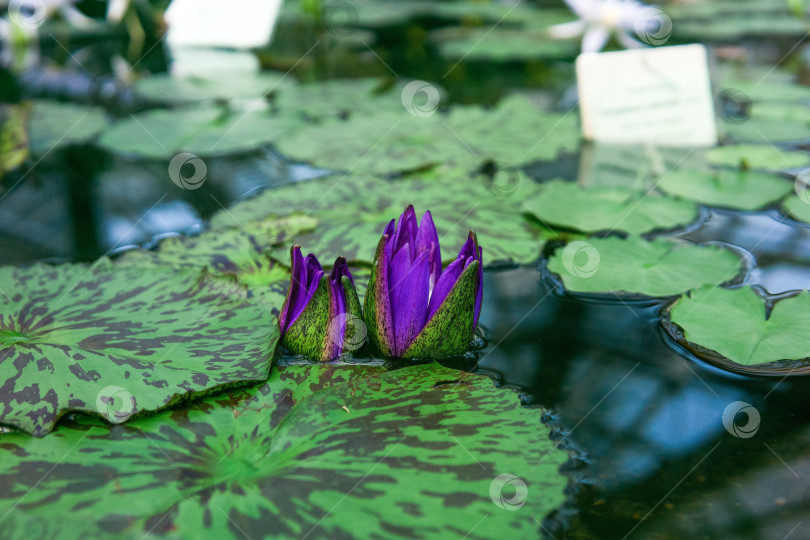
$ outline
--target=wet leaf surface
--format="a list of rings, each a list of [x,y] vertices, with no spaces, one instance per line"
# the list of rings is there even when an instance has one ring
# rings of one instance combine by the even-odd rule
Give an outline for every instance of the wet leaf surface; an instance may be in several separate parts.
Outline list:
[[[83,418],[62,426],[45,440],[21,435],[4,435],[0,443],[7,457],[0,479],[0,510],[5,516],[6,539],[27,538],[30,522],[51,515],[55,508],[68,509],[85,537],[113,536],[133,538],[151,534],[168,538],[205,536],[265,538],[269,536],[323,538],[355,536],[360,521],[367,536],[423,538],[464,535],[473,538],[491,538],[507,532],[522,537],[536,536],[539,521],[564,502],[567,479],[557,471],[568,457],[549,437],[549,429],[540,422],[541,409],[523,408],[513,390],[497,389],[489,378],[442,367],[434,363],[383,373],[380,368],[333,366],[287,366],[274,369],[268,382],[253,388],[212,396],[183,410],[167,411],[111,428]],[[516,483],[492,485],[500,474],[512,474],[528,488],[520,511],[508,511]],[[78,530],[62,528],[52,538],[73,538]]]

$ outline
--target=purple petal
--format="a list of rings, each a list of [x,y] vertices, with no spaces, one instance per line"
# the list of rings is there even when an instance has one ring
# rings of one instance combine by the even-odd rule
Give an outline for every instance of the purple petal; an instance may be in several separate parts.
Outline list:
[[[410,251],[409,244],[400,248],[392,258],[388,270],[388,289],[390,297],[391,312],[395,314],[397,311],[397,299],[394,291],[397,286],[402,283],[406,275],[411,268]],[[394,323],[396,326],[396,318],[394,315]]]
[[[419,229],[415,211],[412,205],[409,205],[400,217],[397,229],[396,237],[396,243],[394,247],[394,251],[398,251],[403,245],[410,244],[411,260],[415,259],[417,248],[416,242]]]
[[[306,271],[302,254],[298,245],[294,245],[291,249],[291,276],[290,287],[279,317],[279,323],[282,334],[284,333],[291,323],[288,322],[295,311],[302,286],[306,279]]]
[[[417,240],[417,253],[426,250],[430,251],[429,259],[430,267],[430,290],[432,291],[442,271],[441,251],[437,232],[430,211],[427,211],[423,217],[420,225]]]
[[[394,285],[392,289],[392,297],[396,299],[394,305],[394,329],[395,357],[403,354],[412,341],[425,325],[428,306],[429,264],[427,252],[423,252],[416,259],[400,283]]]
[[[466,259],[458,258],[449,264],[447,268],[442,273],[431,295],[427,315],[427,322],[429,322],[449,293],[464,270]]]
[[[296,270],[296,258],[293,259],[293,282],[297,284],[296,294],[294,298],[295,302],[292,309],[287,318],[286,324],[288,329],[293,324],[304,310],[315,293],[319,282],[324,273],[320,264],[317,259],[313,254],[309,254],[304,261],[300,257],[300,248],[298,252],[299,258],[298,267]]]

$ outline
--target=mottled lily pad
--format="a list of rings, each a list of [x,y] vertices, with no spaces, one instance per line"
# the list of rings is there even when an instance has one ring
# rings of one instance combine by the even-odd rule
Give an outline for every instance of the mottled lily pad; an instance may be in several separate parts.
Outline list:
[[[541,230],[522,216],[522,201],[537,192],[537,184],[524,176],[516,176],[502,185],[492,186],[479,176],[472,176],[460,170],[443,170],[433,173],[393,180],[356,175],[336,176],[304,182],[267,191],[254,198],[213,215],[212,228],[234,227],[236,219],[243,223],[263,218],[271,212],[281,216],[286,212],[302,212],[317,218],[321,224],[313,231],[296,236],[295,242],[300,244],[304,252],[313,252],[323,261],[332,261],[339,255],[351,261],[372,262],[375,247],[387,223],[401,214],[407,204],[414,204],[419,214],[431,210],[438,232],[444,260],[450,260],[456,256],[470,229],[476,230],[487,261],[505,260],[526,263],[536,260],[544,243]],[[278,259],[287,261],[287,246],[276,251]]]
[[[291,116],[274,116],[264,104],[256,104],[237,109],[216,105],[203,105],[180,109],[155,109],[123,119],[104,132],[99,141],[102,146],[117,154],[140,156],[157,159],[167,159],[180,152],[190,152],[202,156],[227,154],[253,150],[263,145],[269,144],[298,127],[301,121]]]
[[[185,409],[165,412],[110,428],[83,418],[62,426],[46,439],[34,439],[21,434],[4,435],[0,445],[6,457],[0,476],[0,512],[8,540],[31,537],[24,525],[53,515],[54,510],[70,508],[70,519],[83,518],[78,529],[63,528],[51,537],[61,539],[115,536],[135,539],[151,534],[173,538],[208,537],[285,537],[336,538],[356,536],[360,522],[364,536],[424,538],[455,537],[490,538],[508,535],[523,538],[537,536],[542,519],[565,501],[566,479],[558,470],[568,457],[549,437],[549,428],[541,424],[542,409],[522,408],[515,391],[495,388],[490,379],[439,366],[431,363],[387,373],[366,367],[287,366],[274,369],[269,381],[255,388],[210,397]]]
[[[544,184],[539,194],[526,200],[525,206],[541,221],[553,225],[590,233],[602,231],[617,231],[638,234],[661,229],[669,229],[691,223],[698,217],[698,207],[692,202],[660,195],[656,193],[618,187],[596,186],[586,188],[570,182],[555,180]]]
[[[399,111],[384,110],[371,115],[353,116],[346,120],[327,120],[320,124],[308,126],[278,141],[277,145],[280,152],[293,160],[306,162],[325,169],[358,173],[388,174],[422,169],[441,164],[454,164],[472,168],[481,160],[455,136],[441,115],[426,111],[425,116],[415,116],[401,107]]]
[[[266,378],[278,333],[274,318],[266,307],[247,300],[244,287],[210,279],[205,272],[153,267],[147,273],[141,268],[116,267],[103,258],[93,266],[75,265],[16,267],[0,267],[0,281],[6,294],[0,298],[0,387],[0,421],[38,435],[46,434],[66,411],[86,411],[100,414],[112,422],[123,421],[133,414],[155,410],[220,386]]]
[[[703,348],[714,351],[736,363],[747,366],[762,364],[783,360],[799,360],[810,356],[810,335],[807,331],[810,320],[810,292],[804,291],[795,296],[776,301],[770,313],[764,299],[752,288],[726,289],[715,287],[704,287],[680,298],[672,307],[670,313],[671,321],[682,329],[686,340]]]
[[[481,159],[490,159],[502,164],[517,165],[538,160],[549,160],[555,158],[561,151],[574,152],[579,146],[581,137],[578,118],[574,112],[560,113],[539,110],[526,96],[516,95],[505,98],[495,108],[489,109],[478,106],[460,106],[453,108],[447,121],[454,134],[464,141]]]
[[[756,169],[783,170],[806,166],[810,163],[810,158],[806,152],[785,150],[769,145],[762,145],[740,144],[714,148],[706,152],[707,161],[714,164]]]
[[[62,146],[83,143],[97,136],[108,125],[102,108],[40,100],[35,102],[32,108],[29,127],[30,152],[35,155],[44,155]]]
[[[237,227],[204,233],[195,237],[178,236],[163,239],[156,250],[137,249],[126,252],[115,262],[119,265],[132,266],[165,265],[174,268],[206,268],[210,275],[228,277],[248,287],[252,296],[260,296],[266,300],[273,300],[273,305],[280,309],[289,279],[289,268],[268,257],[267,253],[277,247],[288,249],[298,235],[306,231],[312,231],[319,222],[312,216],[292,215],[285,218],[269,218],[258,222],[245,224],[245,228]],[[274,300],[269,295],[270,291],[276,293]]]
[[[637,236],[631,236],[625,239],[616,237],[598,238],[572,242],[555,250],[547,265],[548,270],[560,276],[566,290],[574,292],[595,293],[629,293],[657,297],[673,296],[706,285],[716,285],[733,279],[738,276],[742,268],[740,257],[727,249],[714,246],[698,246],[666,238],[657,238],[649,241]]]
[[[662,176],[657,186],[664,191],[670,194],[702,203],[709,206],[716,206],[747,210],[758,209],[780,199],[793,189],[793,185],[786,180],[775,175],[745,170],[719,170],[711,171],[688,169],[672,170]]]

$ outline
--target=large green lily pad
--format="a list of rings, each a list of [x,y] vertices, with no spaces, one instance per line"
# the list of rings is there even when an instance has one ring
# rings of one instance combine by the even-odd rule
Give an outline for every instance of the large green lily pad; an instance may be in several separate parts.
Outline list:
[[[747,210],[756,210],[782,198],[793,189],[793,185],[784,179],[772,174],[743,170],[718,170],[710,171],[691,169],[680,169],[671,171],[662,176],[657,186],[665,192],[684,198],[693,200],[709,206],[716,206]]]
[[[675,303],[670,312],[671,321],[682,328],[686,340],[716,352],[736,363],[748,366],[784,360],[798,360],[810,356],[810,335],[807,331],[810,320],[810,292],[804,290],[796,296],[777,301],[769,315],[764,300],[752,288],[726,289],[715,287],[703,287],[681,298]]]
[[[556,180],[545,183],[538,194],[526,200],[525,207],[544,223],[590,233],[602,231],[616,231],[638,234],[661,229],[669,229],[692,223],[698,216],[698,207],[693,202],[660,195],[656,193],[619,187],[597,186],[585,187],[569,182]]]
[[[167,538],[214,537],[274,538],[278,537],[339,538],[361,535],[366,537],[429,538],[465,536],[480,539],[508,535],[523,538],[537,536],[544,516],[564,503],[567,479],[557,470],[568,458],[549,437],[549,429],[540,422],[542,410],[521,407],[515,391],[495,388],[490,379],[438,366],[434,363],[386,373],[366,367],[290,366],[275,368],[267,382],[255,388],[210,397],[185,409],[165,412],[110,428],[83,418],[61,427],[46,439],[33,439],[21,434],[3,435],[0,445],[7,457],[0,475],[0,512],[8,540],[31,537],[26,526],[38,519],[48,520],[57,509],[77,522],[77,527],[63,527],[50,537],[59,539],[107,537],[140,538],[149,534]]]
[[[104,258],[93,266],[80,265],[0,267],[0,282],[6,294],[0,298],[0,395],[0,421],[40,436],[49,432],[58,418],[68,411],[85,411],[101,414],[111,421],[125,421],[131,414],[155,410],[220,386],[266,378],[278,333],[276,321],[267,307],[247,300],[244,287],[210,278],[204,271],[151,267],[147,273],[141,267],[115,267]]]
[[[713,246],[698,246],[666,238],[657,238],[649,241],[637,236],[631,236],[625,239],[616,237],[592,238],[585,241],[575,241],[557,249],[549,259],[547,268],[560,276],[567,291],[597,293],[631,293],[657,297],[673,296],[706,285],[716,285],[733,279],[738,276],[742,268],[740,257],[725,248]]]
[[[776,102],[756,102],[751,107],[749,117],[722,124],[722,131],[737,141],[763,142],[780,143],[810,140],[810,108],[805,104],[782,103]]]
[[[114,153],[160,159],[170,158],[180,152],[188,152],[203,156],[225,154],[249,151],[273,142],[297,128],[302,121],[292,116],[280,116],[272,114],[265,104],[254,103],[242,109],[210,104],[180,109],[155,109],[120,120],[102,134],[99,140],[100,144]]]
[[[442,28],[431,32],[430,39],[436,43],[441,55],[452,60],[501,62],[514,61],[527,61],[541,59],[570,59],[575,57],[579,51],[579,43],[573,40],[557,40],[550,38],[543,29],[512,28],[502,26],[486,27],[460,27]],[[570,22],[571,14],[559,18]]]
[[[472,176],[460,170],[442,170],[413,177],[392,180],[356,175],[337,175],[270,190],[213,216],[212,228],[235,227],[235,220],[244,223],[261,219],[269,214],[280,215],[289,212],[303,212],[318,219],[320,224],[313,231],[296,236],[295,241],[301,245],[304,252],[313,252],[327,265],[338,256],[345,256],[348,260],[372,262],[376,244],[389,221],[398,217],[408,204],[413,204],[420,216],[427,210],[431,211],[439,236],[444,260],[453,260],[471,228],[476,230],[487,261],[504,260],[526,263],[536,260],[544,243],[542,231],[523,217],[522,201],[537,191],[537,184],[520,174],[496,188],[488,184],[479,176]],[[284,262],[288,259],[288,247],[277,250],[277,257]]]
[[[86,142],[99,134],[107,125],[104,111],[99,108],[80,105],[40,100],[34,102],[29,123],[29,137],[31,153],[35,155],[44,155],[62,146]]]

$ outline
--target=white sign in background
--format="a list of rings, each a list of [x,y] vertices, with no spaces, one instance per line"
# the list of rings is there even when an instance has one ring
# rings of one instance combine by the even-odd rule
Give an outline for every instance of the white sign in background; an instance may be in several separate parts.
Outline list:
[[[584,53],[577,58],[576,67],[583,135],[588,140],[619,144],[641,143],[665,146],[713,146],[718,142],[706,49],[703,45],[695,44],[604,53]]]

